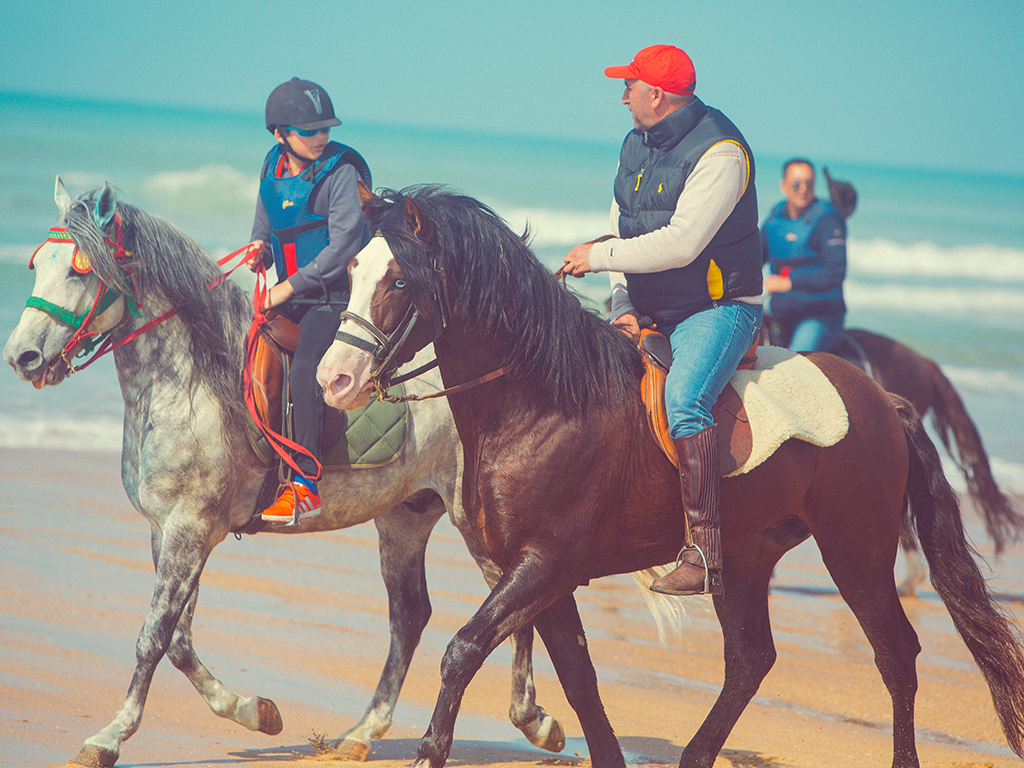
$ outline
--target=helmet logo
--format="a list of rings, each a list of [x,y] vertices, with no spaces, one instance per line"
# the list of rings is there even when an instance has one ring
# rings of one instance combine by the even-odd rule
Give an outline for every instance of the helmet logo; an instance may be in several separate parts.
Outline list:
[[[318,90],[304,90],[303,93],[310,99],[314,106],[317,115],[323,114],[322,113],[320,94]]]
[[[296,204],[292,201],[287,199],[282,202],[282,209],[287,209],[285,208],[293,206]]]

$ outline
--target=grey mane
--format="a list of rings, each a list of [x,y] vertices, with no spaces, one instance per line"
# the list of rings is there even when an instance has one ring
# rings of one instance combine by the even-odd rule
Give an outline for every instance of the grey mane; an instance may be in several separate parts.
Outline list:
[[[140,305],[144,308],[155,295],[162,294],[189,329],[192,364],[191,390],[203,383],[220,400],[225,421],[228,434],[232,433],[246,416],[243,398],[243,369],[246,333],[252,318],[251,304],[241,288],[229,279],[210,291],[207,287],[220,273],[218,266],[196,242],[165,220],[119,201],[116,208],[122,220],[127,258]],[[75,197],[62,220],[79,249],[87,255],[97,276],[105,284],[125,292],[131,289],[126,274],[114,261],[112,249],[104,243],[104,235],[93,218],[99,187]]]

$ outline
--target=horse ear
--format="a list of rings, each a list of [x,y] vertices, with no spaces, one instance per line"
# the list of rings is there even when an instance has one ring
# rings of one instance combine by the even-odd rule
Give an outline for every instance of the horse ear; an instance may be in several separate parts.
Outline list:
[[[106,181],[95,204],[93,212],[93,219],[101,231],[106,232],[109,228],[112,221],[116,213],[116,207],[117,203],[115,189]]]
[[[60,176],[57,174],[55,183],[54,198],[60,213],[61,217],[64,217],[70,207],[71,202],[71,198],[64,185]]]
[[[406,196],[405,201],[404,210],[407,221],[412,225],[414,235],[423,242],[428,243],[432,241],[434,232],[433,224],[412,197]]]
[[[361,206],[365,207],[366,205],[377,197],[363,181],[360,177],[357,181],[357,192],[359,201]]]

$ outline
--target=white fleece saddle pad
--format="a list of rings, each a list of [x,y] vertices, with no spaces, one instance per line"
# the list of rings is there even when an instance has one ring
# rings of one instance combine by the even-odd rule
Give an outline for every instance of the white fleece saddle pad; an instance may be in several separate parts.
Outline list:
[[[849,421],[845,405],[832,383],[819,368],[803,356],[784,348],[766,346],[757,348],[757,360],[752,370],[739,370],[731,377],[731,383],[744,402],[752,434],[752,448],[749,460],[727,476],[734,476],[748,472],[771,456],[787,439],[796,438],[823,448],[837,443],[848,433]]]

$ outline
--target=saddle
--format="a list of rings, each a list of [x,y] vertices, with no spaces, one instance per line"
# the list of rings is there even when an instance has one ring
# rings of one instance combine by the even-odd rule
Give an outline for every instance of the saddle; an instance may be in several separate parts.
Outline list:
[[[380,466],[394,459],[404,446],[407,431],[408,409],[406,404],[371,401],[364,409],[348,412],[325,408],[322,442],[324,467]],[[277,310],[269,310],[260,326],[250,368],[253,400],[258,417],[266,427],[280,435],[291,431],[283,418],[289,399],[286,385],[288,368],[297,346],[299,325]],[[250,417],[247,424],[250,443],[260,459],[269,464],[276,454],[262,430]],[[394,394],[405,394],[400,385],[392,390]]]
[[[666,376],[672,360],[671,344],[665,335],[650,328],[645,328],[641,330],[639,345],[643,356],[645,371],[641,384],[642,399],[647,410],[649,425],[658,445],[673,464],[678,466],[677,452],[669,430],[664,394]],[[718,427],[717,431],[721,473],[727,476],[746,464],[751,455],[753,442],[750,424],[743,401],[731,383],[728,383],[711,410],[713,418]],[[753,370],[756,360],[757,341],[755,342],[741,360],[737,369]]]
[[[722,476],[733,476],[746,473],[763,463],[787,440],[793,438],[822,447],[834,445],[846,436],[849,422],[845,404],[835,387],[822,370],[806,357],[784,348],[755,345],[748,351],[712,410],[713,417],[717,425]],[[642,395],[653,435],[667,457],[677,465],[674,444],[669,435],[664,403],[664,386],[666,373],[671,362],[669,339],[652,331],[642,332],[640,345],[645,363],[645,374],[642,384]]]

